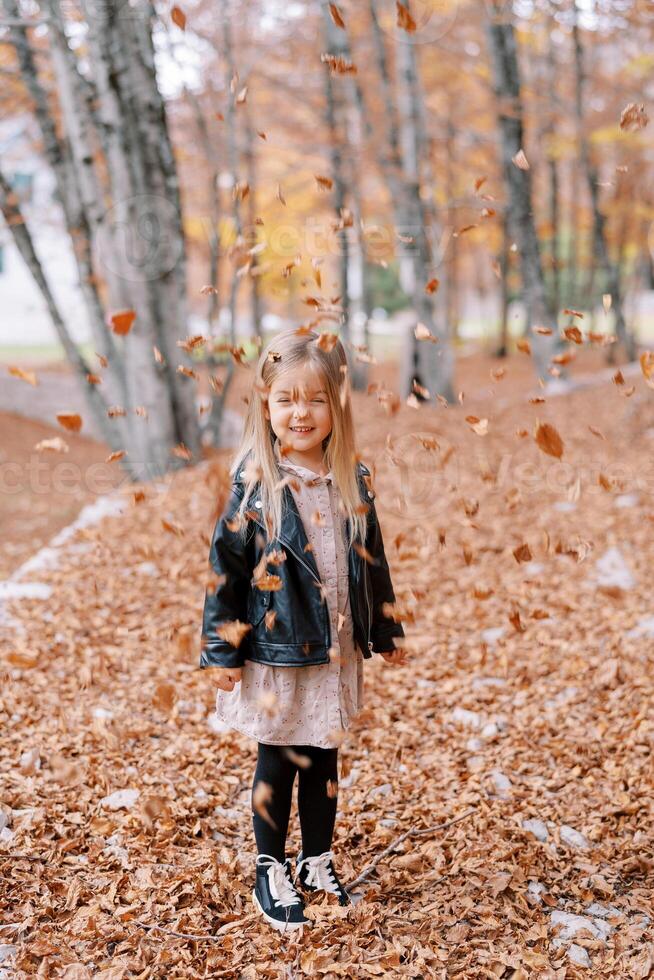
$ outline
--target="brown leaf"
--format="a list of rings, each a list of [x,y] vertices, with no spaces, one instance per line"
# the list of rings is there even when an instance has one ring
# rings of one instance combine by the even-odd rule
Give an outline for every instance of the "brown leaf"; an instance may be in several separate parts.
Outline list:
[[[517,632],[526,632],[526,626],[522,622],[520,612],[518,609],[514,609],[508,616],[509,620]]]
[[[509,887],[512,879],[512,874],[507,872],[501,872],[496,874],[486,881],[486,886],[490,891],[494,898],[495,898]]]
[[[185,532],[184,528],[179,524],[175,522],[168,520],[164,518],[161,518],[161,523],[165,530],[179,537],[184,536]]]
[[[583,337],[580,330],[575,326],[566,327],[563,331],[565,338],[577,344],[583,344]]]
[[[183,31],[185,31],[187,19],[183,10],[178,5],[174,5],[171,10],[171,18],[174,24]]]
[[[268,810],[267,805],[273,801],[274,793],[273,786],[264,780],[258,779],[254,787],[252,794],[252,806],[256,813],[271,826],[274,830],[278,829]]]
[[[416,31],[416,23],[408,9],[404,4],[396,0],[396,9],[397,17],[396,26],[404,30],[408,33],[412,33]]]
[[[232,621],[227,621],[217,627],[215,633],[222,639],[236,648],[238,648],[247,632],[252,629],[251,624],[242,622],[237,619]]]
[[[524,543],[513,549],[513,555],[518,563],[524,562],[528,562],[532,560],[532,554],[528,544]]]
[[[335,25],[342,29],[345,29],[346,25],[341,13],[338,7],[335,3],[329,3],[329,9],[331,17]]]
[[[69,431],[74,432],[79,432],[82,427],[82,419],[79,414],[71,412],[63,412],[57,413],[56,417],[61,426]]]
[[[167,711],[171,710],[176,700],[176,690],[174,685],[169,682],[161,682],[157,684],[152,700],[153,705],[157,708]]]
[[[654,352],[650,351],[643,351],[640,355],[639,359],[643,376],[648,386],[654,389]]]
[[[539,448],[545,453],[558,458],[562,457],[564,449],[564,444],[559,434],[555,428],[548,423],[539,423],[536,427],[534,438]]]
[[[620,124],[620,129],[630,131],[636,131],[642,129],[647,126],[649,119],[643,104],[630,103],[621,111]]]
[[[109,314],[108,321],[110,326],[114,333],[123,336],[127,334],[131,329],[136,318],[136,314],[134,310],[128,309]]]

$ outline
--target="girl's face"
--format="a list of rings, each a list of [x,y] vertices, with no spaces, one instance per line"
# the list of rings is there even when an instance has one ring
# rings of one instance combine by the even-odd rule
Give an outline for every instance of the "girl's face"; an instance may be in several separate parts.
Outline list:
[[[289,449],[287,458],[301,466],[307,463],[321,464],[323,457],[322,442],[332,431],[332,417],[327,392],[320,374],[313,369],[301,366],[288,369],[276,377],[270,388],[267,405],[264,410],[274,432],[281,444]]]

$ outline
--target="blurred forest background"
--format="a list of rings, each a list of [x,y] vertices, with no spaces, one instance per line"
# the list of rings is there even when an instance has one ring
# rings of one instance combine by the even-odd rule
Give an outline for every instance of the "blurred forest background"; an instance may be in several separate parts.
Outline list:
[[[514,3],[474,0],[258,3],[254,0],[184,3],[2,0],[1,43],[0,201],[5,218],[0,279],[3,357],[18,372],[54,338],[81,380],[92,428],[138,477],[146,458],[156,472],[197,457],[201,444],[219,444],[223,410],[235,372],[266,335],[287,324],[336,331],[349,347],[352,385],[364,390],[375,362],[394,363],[393,385],[402,399],[454,398],[456,357],[477,349],[499,357],[518,351],[531,356],[539,379],[565,378],[576,355],[595,352],[593,364],[633,359],[654,335],[652,138],[645,106],[652,93],[654,23],[649,5],[638,0],[539,0]]]

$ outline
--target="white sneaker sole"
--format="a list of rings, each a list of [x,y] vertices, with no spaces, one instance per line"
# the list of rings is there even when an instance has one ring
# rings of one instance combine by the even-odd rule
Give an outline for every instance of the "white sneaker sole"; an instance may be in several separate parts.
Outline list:
[[[266,920],[269,924],[279,931],[284,932],[295,930],[302,930],[305,925],[310,925],[309,920],[305,923],[301,922],[282,922],[272,917],[264,911],[259,902],[255,890],[252,891],[252,897],[254,905],[257,910]]]

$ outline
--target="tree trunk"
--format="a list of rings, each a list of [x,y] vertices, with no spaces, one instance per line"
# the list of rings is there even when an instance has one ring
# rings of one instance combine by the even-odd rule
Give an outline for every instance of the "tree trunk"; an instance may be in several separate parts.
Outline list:
[[[508,200],[510,227],[518,243],[524,299],[527,311],[527,326],[548,326],[553,332],[548,336],[529,332],[534,362],[539,377],[545,380],[556,342],[557,318],[548,302],[532,205],[531,170],[519,168],[512,160],[523,147],[523,111],[515,32],[510,19],[504,17],[499,1],[494,0],[488,27],[489,45],[491,50],[494,86],[497,103],[503,171]]]
[[[243,243],[239,187],[244,182],[238,181],[240,164],[238,138],[238,122],[236,116],[236,98],[238,94],[238,80],[233,53],[232,28],[231,16],[227,0],[222,0],[221,11],[223,50],[225,65],[225,91],[226,95],[225,112],[226,146],[228,167],[233,179],[232,190],[232,219],[236,235],[235,244],[227,251],[231,261],[226,265],[229,278],[227,307],[229,326],[230,344],[236,348],[236,319],[238,288],[240,280],[238,273],[239,256],[243,250]],[[220,445],[220,433],[227,393],[233,379],[234,360],[228,355],[224,361],[211,356],[208,360],[210,368],[226,362],[226,371],[218,397],[214,397],[206,427],[208,441],[215,446]]]
[[[495,356],[502,358],[507,357],[509,350],[509,322],[508,318],[509,308],[509,277],[510,267],[509,262],[510,254],[509,249],[510,243],[508,208],[504,207],[502,214],[501,228],[502,232],[499,257],[498,261],[501,297],[500,320],[500,334]]]
[[[584,125],[583,106],[586,93],[586,82],[583,47],[577,19],[577,2],[573,0],[573,39],[575,59],[575,112],[577,121],[580,156],[583,171],[587,180],[591,203],[593,224],[593,243],[592,254],[604,277],[604,287],[611,297],[615,321],[615,330],[618,341],[622,345],[628,360],[633,361],[636,356],[636,344],[632,333],[627,328],[624,317],[618,267],[611,261],[605,227],[606,219],[599,206],[599,175],[597,166],[591,156],[590,146]],[[607,360],[613,364],[615,357],[614,344],[607,348]]]
[[[351,350],[350,314],[350,293],[348,277],[350,261],[350,246],[347,229],[352,226],[352,211],[346,207],[347,194],[345,161],[346,147],[346,102],[342,85],[342,79],[333,77],[329,64],[324,62],[324,75],[325,120],[327,128],[330,164],[330,177],[333,182],[332,196],[335,219],[333,226],[338,241],[338,287],[340,298],[342,332],[347,348]],[[343,42],[343,33],[334,23],[330,15],[328,2],[321,0],[321,9],[325,42],[328,52],[336,57],[344,57]],[[349,371],[353,372],[352,360]]]
[[[113,451],[118,451],[123,448],[120,430],[115,427],[107,412],[110,406],[103,394],[100,386],[87,380],[88,376],[95,373],[77,348],[69,332],[55,299],[40,261],[35,250],[33,242],[16,197],[5,174],[0,170],[0,209],[19,253],[25,262],[45,303],[52,323],[68,360],[84,380],[83,388],[86,400],[93,417],[97,420],[103,437]],[[134,476],[131,459],[126,456],[124,464],[130,474]]]
[[[426,292],[426,286],[435,277],[428,234],[436,235],[435,225],[430,228],[428,207],[421,196],[420,165],[422,143],[419,95],[415,46],[398,29],[396,48],[398,79],[397,112],[391,84],[383,37],[376,10],[376,0],[369,0],[374,43],[386,124],[387,154],[382,156],[382,164],[389,186],[393,208],[402,287],[411,298],[417,321],[421,321],[437,339],[437,343],[416,340],[412,331],[407,338],[412,350],[405,352],[405,363],[409,366],[403,379],[402,393],[405,398],[412,390],[415,379],[433,394],[439,394],[451,401],[455,399],[452,383],[453,361],[448,329],[443,317],[438,320],[432,293]]]
[[[368,349],[368,324],[372,309],[369,282],[366,246],[363,225],[361,165],[364,151],[364,131],[367,140],[372,138],[372,130],[366,110],[363,91],[356,76],[345,76],[334,81],[327,68],[326,82],[326,115],[330,138],[332,174],[336,165],[341,167],[341,182],[334,181],[337,198],[341,184],[343,204],[348,200],[349,208],[346,217],[351,224],[345,226],[340,234],[346,249],[345,254],[338,253],[341,263],[341,288],[347,291],[343,310],[346,317],[347,328],[345,332],[346,343],[352,352],[349,361],[351,386],[356,390],[365,390],[368,382],[369,365],[365,360],[358,360],[352,344],[357,338]],[[338,27],[331,16],[328,3],[321,1],[325,41],[328,52],[349,62],[353,59],[346,30]],[[354,338],[350,322],[354,312],[364,316],[362,336]],[[334,156],[334,140],[340,140],[340,158]],[[352,227],[354,234],[351,248],[346,227]],[[342,214],[336,199],[337,222],[342,223]]]
[[[257,214],[256,199],[258,178],[257,171],[257,161],[255,148],[254,131],[249,112],[246,107],[245,112],[245,140],[244,155],[249,192],[247,200],[248,204],[248,237],[246,243],[251,250],[257,243],[257,227],[256,222]],[[251,309],[254,337],[263,338],[263,329],[261,324],[263,307],[261,294],[257,252],[251,255],[249,270]]]
[[[111,421],[119,432],[131,475],[144,480],[184,463],[182,454],[173,452],[181,442],[193,455],[200,447],[194,383],[177,370],[177,362],[189,361],[176,346],[186,337],[185,256],[177,175],[167,129],[165,110],[156,82],[151,31],[153,9],[149,1],[120,10],[83,0],[82,12],[88,18],[87,47],[89,78],[82,75],[77,66],[77,55],[68,43],[61,0],[47,0],[51,54],[62,121],[62,140],[58,137],[48,95],[41,82],[26,29],[19,21],[10,29],[22,78],[32,98],[35,116],[42,133],[44,154],[55,175],[58,193],[77,263],[81,288],[96,345],[108,362],[107,387],[121,399],[127,416]],[[137,315],[133,326],[125,338],[115,338],[106,325],[106,312],[131,308]],[[2,0],[6,13],[17,16],[16,0]],[[107,421],[98,417],[99,405],[94,400],[92,409],[103,432]],[[106,284],[106,300],[101,299],[101,283]],[[162,357],[154,358],[155,345]],[[79,359],[72,361],[82,371]]]

